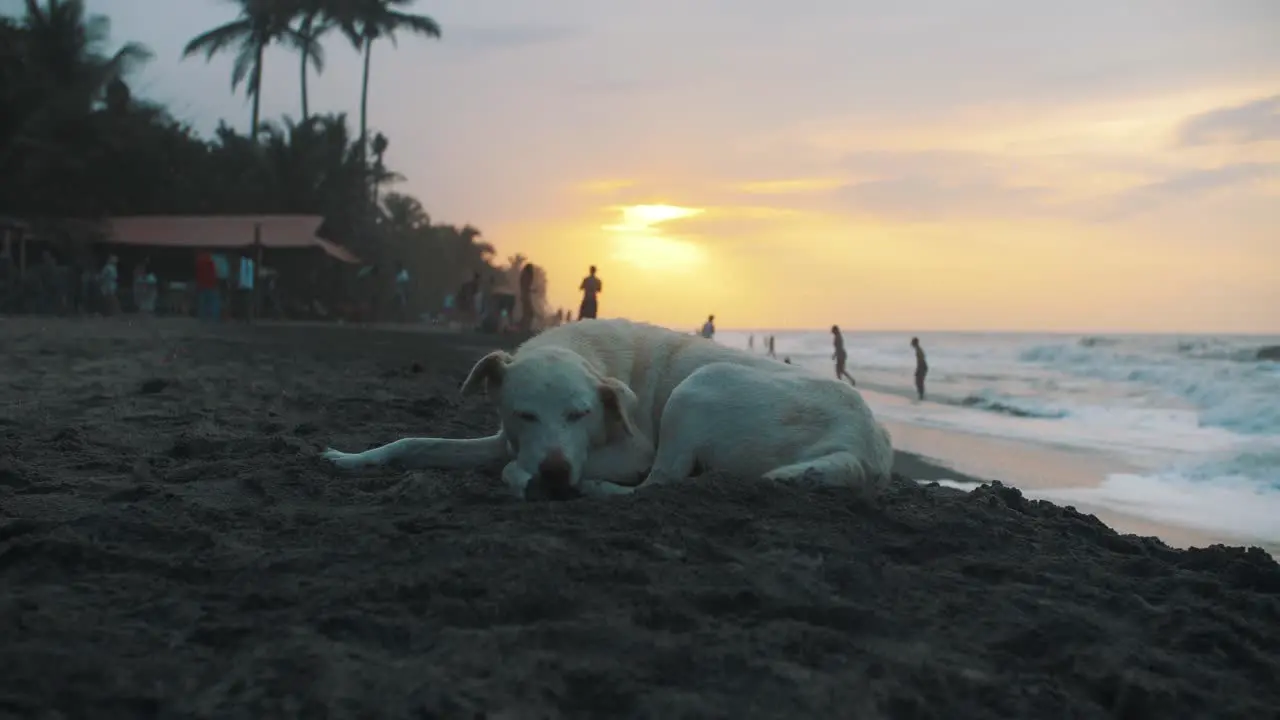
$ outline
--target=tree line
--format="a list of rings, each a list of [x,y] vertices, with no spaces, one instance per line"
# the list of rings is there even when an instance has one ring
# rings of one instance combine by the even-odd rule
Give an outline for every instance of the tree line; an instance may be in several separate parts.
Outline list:
[[[477,272],[500,278],[515,277],[525,259],[517,254],[503,267],[477,227],[435,223],[417,199],[388,189],[404,178],[387,164],[390,139],[368,129],[368,98],[374,46],[405,33],[438,40],[442,30],[432,18],[406,12],[415,0],[236,0],[237,17],[194,38],[185,47],[184,58],[234,53],[232,89],[244,88],[252,102],[247,133],[222,121],[210,137],[203,137],[159,102],[134,95],[128,80],[154,56],[147,46],[132,41],[112,46],[109,17],[87,13],[82,0],[26,0],[23,15],[0,19],[0,215],[28,219],[91,219],[129,215],[307,214],[324,216],[321,234],[346,246],[371,263],[388,267],[403,263],[414,277],[425,309],[433,309],[447,293]],[[307,75],[324,70],[325,41],[336,33],[359,50],[364,67],[356,129],[345,114],[311,114],[307,101]],[[298,51],[301,116],[264,121],[258,113],[265,49],[278,44]]]

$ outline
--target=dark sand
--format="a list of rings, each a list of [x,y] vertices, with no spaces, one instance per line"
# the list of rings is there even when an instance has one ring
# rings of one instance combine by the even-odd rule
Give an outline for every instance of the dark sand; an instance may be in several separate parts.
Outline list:
[[[389,469],[343,477],[314,456],[326,444],[355,450],[410,434],[478,435],[492,430],[493,416],[481,401],[461,403],[455,389],[488,341],[445,335],[295,327],[199,329],[194,324],[0,320],[0,716],[87,718],[855,717],[860,718],[1270,718],[1280,706],[1280,567],[1263,552],[1231,548],[1175,551],[1154,540],[1118,535],[1092,518],[996,487],[966,493],[901,481],[874,502],[837,490],[814,491],[713,477],[606,501],[523,503],[507,497],[494,472],[410,474]]]

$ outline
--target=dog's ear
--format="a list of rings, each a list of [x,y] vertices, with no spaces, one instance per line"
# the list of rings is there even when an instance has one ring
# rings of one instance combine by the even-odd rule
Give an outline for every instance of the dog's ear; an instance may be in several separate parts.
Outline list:
[[[512,356],[505,351],[498,350],[490,353],[477,362],[460,388],[462,395],[466,396],[475,394],[483,389],[487,392],[493,391],[500,387],[507,367],[512,360]]]
[[[632,436],[638,434],[633,416],[638,407],[638,399],[630,387],[620,380],[610,377],[602,378],[598,388],[599,396],[605,411],[606,423],[611,440],[620,436]]]

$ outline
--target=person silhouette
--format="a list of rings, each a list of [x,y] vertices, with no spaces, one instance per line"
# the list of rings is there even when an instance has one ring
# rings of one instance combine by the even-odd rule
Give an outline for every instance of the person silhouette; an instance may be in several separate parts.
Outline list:
[[[835,362],[835,371],[837,379],[847,379],[851,385],[856,386],[856,382],[846,370],[847,355],[842,334],[838,326],[834,324],[831,329],[833,340],[834,351],[832,357]]]
[[[596,318],[598,307],[597,295],[602,291],[602,282],[597,276],[597,268],[593,264],[589,269],[589,274],[580,285],[580,289],[583,293],[583,298],[580,307],[579,320]]]
[[[923,401],[925,398],[925,381],[928,371],[928,366],[925,354],[921,347],[917,337],[913,337],[910,344],[914,349],[916,356],[916,368],[914,378],[919,400]]]

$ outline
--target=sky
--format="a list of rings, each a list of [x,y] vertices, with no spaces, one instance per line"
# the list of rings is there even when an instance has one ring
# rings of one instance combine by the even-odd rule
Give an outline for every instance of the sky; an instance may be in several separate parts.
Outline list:
[[[547,269],[553,302],[574,308],[588,264],[600,266],[602,312],[691,329],[713,312],[720,327],[811,328],[837,323],[851,329],[1280,333],[1280,2],[1269,0],[1088,0],[1039,4],[1018,0],[542,0],[420,0],[416,9],[442,24],[442,41],[406,36],[373,48],[369,124],[389,137],[388,164],[409,178],[399,189],[421,198],[435,221],[478,226],[504,257],[519,251]],[[134,84],[136,92],[168,103],[176,114],[207,130],[220,118],[247,127],[250,104],[230,92],[230,58],[179,60],[186,40],[236,15],[226,0],[87,0],[88,9],[113,18],[113,39],[147,43],[157,56]],[[310,83],[312,111],[357,113],[361,63],[338,35],[329,40],[325,71]],[[277,49],[265,59],[264,116],[300,115],[298,56]]]

